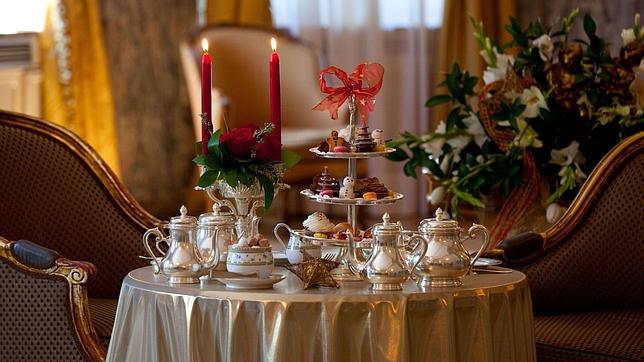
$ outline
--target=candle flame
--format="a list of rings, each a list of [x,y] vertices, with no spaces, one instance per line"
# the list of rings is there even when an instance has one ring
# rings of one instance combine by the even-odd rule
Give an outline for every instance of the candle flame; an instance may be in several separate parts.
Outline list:
[[[277,47],[277,43],[275,38],[273,37],[271,37],[271,42],[270,40],[272,50],[275,51],[276,51]]]
[[[202,41],[202,48],[204,52],[208,52],[209,46],[208,42],[206,38],[203,38]]]

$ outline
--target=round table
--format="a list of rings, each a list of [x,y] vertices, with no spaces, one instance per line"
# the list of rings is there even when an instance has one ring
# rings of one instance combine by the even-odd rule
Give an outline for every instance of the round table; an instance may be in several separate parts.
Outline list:
[[[411,281],[405,284],[402,292],[371,292],[367,282],[346,282],[340,289],[317,288],[303,290],[301,280],[281,267],[274,272],[286,274],[287,278],[268,290],[231,290],[215,280],[189,285],[168,285],[166,277],[154,275],[150,266],[130,272],[123,282],[107,361],[427,361],[535,361],[535,348],[531,300],[525,275],[517,271],[507,274],[478,274],[466,277],[461,288],[434,288],[422,291]]]

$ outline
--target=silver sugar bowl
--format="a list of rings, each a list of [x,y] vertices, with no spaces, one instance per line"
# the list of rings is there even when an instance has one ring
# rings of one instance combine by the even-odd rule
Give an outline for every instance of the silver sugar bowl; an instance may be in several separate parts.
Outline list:
[[[157,228],[147,230],[143,237],[143,243],[146,250],[153,259],[157,266],[159,271],[155,270],[155,274],[160,273],[168,277],[170,283],[199,283],[199,277],[208,273],[211,269],[215,268],[219,261],[219,252],[216,247],[213,252],[205,258],[201,253],[196,243],[197,225],[197,219],[192,216],[188,216],[186,206],[182,206],[180,210],[180,216],[172,217],[170,223],[163,226],[170,231],[167,237]],[[152,250],[148,241],[148,237],[152,235],[156,236],[155,243],[155,247],[163,256],[160,262]],[[159,245],[165,242],[168,246],[167,252],[163,252]],[[215,240],[217,237],[217,230],[215,233]]]
[[[406,258],[401,254],[403,229],[400,223],[391,223],[389,214],[385,213],[383,217],[383,223],[374,225],[373,230],[373,246],[371,254],[366,262],[361,262],[356,254],[356,249],[353,237],[349,233],[349,267],[352,272],[372,284],[371,289],[375,291],[383,291],[402,290],[402,285],[411,275],[418,262],[427,251],[427,241],[421,235],[413,235],[408,242],[411,246],[414,240],[419,240],[411,253],[406,253]]]
[[[228,250],[228,246],[236,243],[238,239],[236,235],[236,229],[235,227],[236,219],[232,212],[228,211],[222,211],[219,203],[215,202],[212,208],[213,212],[201,214],[198,219],[197,236],[197,245],[201,254],[204,258],[209,259],[215,252],[215,245],[219,253],[219,258],[218,269],[226,270],[225,267]],[[213,278],[212,274],[215,268],[210,271],[210,277]]]
[[[442,209],[438,208],[434,218],[424,220],[420,223],[419,232],[428,240],[428,248],[424,256],[417,265],[414,272],[420,277],[418,283],[419,287],[453,287],[462,285],[462,278],[469,273],[473,264],[487,248],[489,243],[489,232],[483,225],[475,224],[468,229],[467,238],[474,238],[477,232],[484,234],[484,243],[472,259],[464,246],[463,241],[468,239],[461,237],[462,228],[460,228],[457,221],[444,218]]]

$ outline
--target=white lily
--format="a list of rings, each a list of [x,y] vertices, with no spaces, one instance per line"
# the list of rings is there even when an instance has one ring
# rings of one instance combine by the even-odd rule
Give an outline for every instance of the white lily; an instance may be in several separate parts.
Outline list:
[[[468,117],[464,118],[463,121],[467,128],[467,132],[473,137],[476,144],[480,147],[482,147],[483,143],[488,139],[487,135],[478,117],[474,113],[470,113]]]
[[[540,58],[544,61],[548,61],[552,59],[554,49],[554,45],[550,36],[546,34],[544,34],[538,38],[532,41],[532,45],[539,49]]]
[[[597,110],[598,120],[601,125],[605,125],[611,122],[617,118],[615,117],[624,117],[630,115],[630,108],[629,106],[617,104],[618,105],[606,107],[602,107]]]
[[[535,86],[531,86],[530,88],[524,89],[520,97],[521,103],[526,106],[526,107],[522,115],[527,118],[536,118],[539,114],[539,109],[544,109],[548,110],[548,107],[544,97],[540,89]]]
[[[439,137],[428,141],[422,144],[421,146],[426,153],[431,154],[435,158],[439,158],[443,153],[442,148],[445,143],[445,138]],[[440,121],[440,122],[434,131],[434,133],[444,135],[446,132],[446,125],[444,121]]]
[[[577,156],[579,152],[579,143],[576,141],[572,141],[568,146],[561,149],[554,149],[550,151],[551,159],[549,163],[558,165],[562,166],[566,166],[570,165],[574,161]]]
[[[514,56],[501,53],[498,53],[496,48],[494,48],[494,52],[496,56],[496,67],[492,67],[488,66],[484,72],[483,77],[485,84],[489,84],[495,81],[504,80],[506,76],[508,67],[514,65]],[[491,63],[487,58],[485,51],[481,51],[481,54],[484,58],[489,65]]]
[[[633,28],[628,28],[630,29],[623,29],[621,33],[622,41],[623,42],[623,46],[625,46],[636,40],[636,36]]]

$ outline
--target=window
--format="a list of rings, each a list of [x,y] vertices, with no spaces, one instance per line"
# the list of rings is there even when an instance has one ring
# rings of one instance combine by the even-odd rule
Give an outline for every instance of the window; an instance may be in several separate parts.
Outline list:
[[[359,15],[354,20],[356,26],[364,25],[368,21],[366,12],[359,12],[360,1],[350,0],[341,2],[326,0],[271,0],[271,9],[275,27],[289,29],[297,34],[303,18],[306,13],[313,14],[318,20],[318,26],[328,28],[331,22],[330,13],[339,13],[335,7],[342,6],[349,8],[353,14]],[[417,27],[420,21],[425,28],[439,28],[442,24],[444,0],[378,0],[377,15],[380,28],[386,30],[403,29]],[[422,14],[420,19],[417,14]]]
[[[0,1],[0,34],[10,34],[22,32],[41,32],[44,27],[46,11],[48,4],[51,0],[16,0],[12,1]]]

